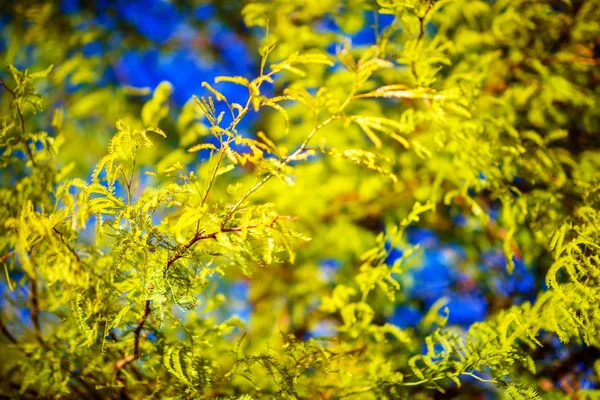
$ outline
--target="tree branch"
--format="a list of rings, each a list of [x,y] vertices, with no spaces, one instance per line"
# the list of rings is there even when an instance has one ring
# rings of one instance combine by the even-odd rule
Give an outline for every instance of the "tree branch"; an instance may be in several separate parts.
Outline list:
[[[68,249],[70,253],[74,256],[78,263],[81,261],[79,256],[76,252],[64,239],[64,237],[62,233],[55,226],[51,229],[59,236],[60,240],[64,246]]]
[[[208,197],[213,184],[216,177],[217,173],[225,152],[225,148],[223,144],[221,144],[221,149],[219,150],[219,154],[216,163],[214,167],[210,178],[204,195],[203,195],[200,207],[204,206]]]
[[[141,332],[146,320],[150,314],[151,310],[150,304],[151,300],[146,300],[145,304],[144,313],[140,319],[134,331],[134,350],[133,354],[130,354],[117,361],[114,366],[115,371],[119,372],[119,370],[123,368],[135,360],[139,358],[139,348]]]
[[[20,125],[22,136],[21,138],[24,145],[29,158],[32,163],[32,165],[36,166],[36,162],[35,162],[33,154],[25,137],[25,125],[24,118],[19,105],[17,102],[17,96],[16,92],[8,87],[0,76],[0,86],[3,86],[13,97],[14,102],[20,121]]]
[[[244,227],[240,226],[228,228],[223,227],[217,231],[205,234],[197,233],[194,236],[190,241],[181,247],[168,259],[164,274],[165,276],[173,263],[183,257],[186,252],[199,241],[209,239],[216,239],[217,235],[221,233],[238,232],[242,231],[244,229],[253,229],[262,226],[270,228],[279,220],[285,220],[294,221],[298,219],[297,217],[289,216],[276,216],[269,224],[255,224]]]
[[[37,340],[43,347],[47,348],[47,345],[42,336],[41,332],[41,328],[39,320],[39,306],[37,284],[37,279],[32,277],[31,276],[30,282],[31,302],[30,317],[35,331],[35,335]]]
[[[0,262],[4,263],[5,262],[12,256],[17,252],[14,250],[13,250],[6,253],[1,256],[0,257]]]
[[[14,336],[9,332],[4,324],[2,319],[0,317],[0,331],[10,342],[14,344],[18,344],[18,342]]]
[[[270,228],[279,220],[286,220],[293,221],[297,220],[297,217],[289,216],[276,216],[272,221],[266,224],[255,224],[244,227],[240,226],[228,228],[221,228],[220,230],[205,234],[196,233],[192,239],[177,251],[174,255],[169,258],[164,274],[165,275],[172,264],[183,257],[185,253],[199,241],[209,239],[216,239],[217,235],[221,233],[238,232],[242,231],[244,229],[251,229],[263,226]],[[135,360],[139,358],[139,346],[141,333],[147,319],[151,312],[151,300],[146,300],[145,305],[144,313],[134,331],[134,352],[122,358],[115,363],[114,368],[117,372]]]
[[[424,22],[426,18],[428,13],[431,9],[431,3],[429,3],[427,8],[422,16],[417,16],[417,17],[419,21],[419,34],[417,38],[417,45],[419,44],[424,36],[425,32],[425,29]],[[411,61],[411,71],[414,77],[416,82],[418,83],[419,79],[416,69],[416,65],[415,61]]]
[[[285,158],[279,168],[286,166],[296,157],[305,150],[311,140],[318,131],[339,118],[338,116],[348,104],[352,97],[356,88],[356,86],[347,98],[345,102],[341,105],[336,113],[314,127],[300,146],[295,152]],[[230,219],[241,204],[251,195],[274,176],[275,176],[273,172],[269,172],[265,177],[251,188],[233,205],[224,219],[221,226],[223,227]]]
[[[0,76],[0,85],[4,87],[13,97],[16,97],[16,93],[6,85],[2,78]]]

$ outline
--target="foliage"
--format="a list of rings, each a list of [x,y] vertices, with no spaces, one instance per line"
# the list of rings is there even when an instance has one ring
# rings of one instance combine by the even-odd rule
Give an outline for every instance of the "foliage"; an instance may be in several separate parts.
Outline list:
[[[255,67],[206,79],[186,103],[175,85],[162,81],[151,90],[135,82],[104,81],[97,71],[127,49],[145,47],[144,33],[166,52],[173,39],[125,13],[142,37],[135,36],[97,56],[85,57],[83,47],[93,41],[119,37],[119,26],[85,25],[90,9],[70,14],[50,3],[14,5],[14,19],[4,28],[14,40],[2,51],[9,68],[2,73],[0,253],[5,279],[0,317],[2,394],[12,398],[65,397],[100,398],[424,398],[499,394],[508,399],[595,397],[598,382],[600,337],[600,168],[598,63],[600,7],[599,1],[452,0],[304,1],[251,1],[240,10],[249,48],[259,43]],[[512,283],[538,276],[520,298],[514,288],[503,295],[493,280],[502,275],[489,266],[490,253],[497,255]],[[461,316],[461,301],[484,303],[481,319]],[[413,309],[424,313],[409,324],[399,312]],[[459,297],[451,289],[445,274],[457,274]],[[436,247],[446,253],[427,267]],[[179,17],[190,5],[176,2]],[[239,308],[235,290],[245,292]],[[425,227],[437,235],[422,238]],[[164,32],[176,30],[167,20]]]

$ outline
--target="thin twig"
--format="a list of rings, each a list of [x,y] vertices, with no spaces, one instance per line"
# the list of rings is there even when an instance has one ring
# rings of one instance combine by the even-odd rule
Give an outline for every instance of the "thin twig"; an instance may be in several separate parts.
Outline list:
[[[126,366],[130,363],[139,358],[139,348],[141,332],[146,320],[150,314],[151,310],[150,304],[151,300],[146,300],[145,304],[144,313],[140,319],[134,331],[134,352],[117,361],[114,366],[115,371],[119,372],[118,371]]]
[[[0,76],[0,85],[4,87],[15,99],[16,97],[16,93],[6,85],[2,78]]]
[[[344,398],[349,397],[354,395],[363,393],[371,391],[374,389],[372,386],[368,386],[361,389],[351,392],[345,394],[340,397],[340,398]]]
[[[124,171],[123,168],[120,167],[119,169],[120,171],[124,181],[127,188],[127,204],[130,205],[131,203],[130,192],[129,187],[129,183]]]
[[[0,85],[4,87],[13,97],[13,99],[20,121],[20,125],[22,136],[21,138],[29,158],[33,166],[37,165],[34,159],[33,154],[25,137],[25,125],[24,118],[19,105],[17,101],[17,96],[16,92],[8,87],[0,76]]]
[[[166,274],[173,263],[183,257],[186,252],[199,241],[209,239],[216,239],[217,235],[222,233],[239,232],[245,229],[253,229],[262,226],[270,228],[279,220],[285,220],[294,221],[298,219],[297,217],[289,216],[276,216],[270,223],[264,224],[257,224],[249,225],[245,227],[239,226],[228,228],[223,227],[216,231],[206,234],[196,233],[192,239],[180,248],[168,259],[166,269],[165,267],[164,276]]]
[[[68,249],[70,253],[74,256],[78,263],[80,263],[80,257],[72,247],[68,245],[64,239],[63,234],[55,227],[53,227],[53,231],[58,234],[63,245]]]
[[[201,207],[205,204],[215,180],[216,176],[224,155],[226,147],[233,140],[233,136],[228,140],[224,144],[220,137],[219,139],[221,146],[218,157],[217,161],[208,182],[206,190],[204,195],[201,199]],[[252,94],[249,90],[249,96],[245,105],[243,109],[239,113],[237,117],[234,116],[233,110],[227,101],[228,108],[230,108],[233,120],[225,130],[226,131],[234,131],[241,120],[249,111],[249,108],[251,104]],[[197,230],[198,230],[199,225],[198,223]]]
[[[138,380],[142,380],[143,376],[140,372],[136,367],[132,365],[130,368],[135,375]],[[109,336],[114,342],[118,342],[119,341],[119,337],[117,337],[115,333],[111,330],[110,332],[109,330]],[[123,358],[127,358],[123,351],[119,351],[119,352]]]
[[[0,257],[0,262],[4,263],[5,262],[12,256],[16,253],[16,250],[13,250],[6,253],[1,256]]]
[[[320,124],[315,126],[301,145],[295,152],[285,158],[283,162],[281,163],[280,168],[290,163],[297,156],[305,150],[311,140],[318,131],[335,120],[339,118],[338,115],[347,103],[344,104],[337,113],[328,118]],[[232,206],[221,224],[222,227],[228,222],[242,203],[251,195],[274,176],[275,176],[273,172],[269,172],[265,177],[251,188]]]
[[[0,331],[10,342],[14,344],[18,344],[18,342],[14,336],[9,332],[4,324],[2,319],[0,317]]]
[[[340,105],[335,113],[318,125],[316,122],[314,127],[300,146],[295,152],[285,158],[281,164],[280,168],[284,167],[292,161],[301,153],[306,149],[310,141],[316,134],[320,130],[334,121],[340,118],[344,110],[352,100],[354,95],[358,89],[357,85],[356,76],[355,79],[354,84],[350,93],[346,98],[344,102]],[[269,172],[261,181],[257,183],[247,192],[232,206],[220,226],[224,227],[234,214],[237,209],[246,199],[267,182],[275,175],[273,172]],[[273,73],[270,73],[266,76],[269,76]]]
[[[461,375],[464,375],[469,376],[476,379],[477,380],[484,383],[497,383],[499,382],[493,379],[486,379],[478,376],[472,373],[468,372],[462,372]]]
[[[37,284],[37,279],[31,276],[30,283],[30,290],[31,294],[30,298],[31,302],[30,317],[35,330],[35,334],[37,341],[44,347],[48,347],[42,336],[41,332],[41,328],[39,320],[39,306]]]
[[[315,356],[322,353],[324,351],[334,356],[339,358],[357,353],[362,353],[365,349],[365,345],[360,346],[343,352],[338,353],[327,349],[318,349],[312,352],[304,354],[303,356],[299,358],[295,361],[294,368],[297,368],[303,361],[312,356]]]
[[[419,20],[419,34],[417,38],[417,46],[418,46],[424,36],[425,32],[424,22],[428,13],[431,9],[431,5],[430,3],[422,16],[416,16]],[[415,61],[411,61],[411,71],[414,77],[416,82],[418,83],[419,79],[416,69]]]
[[[202,198],[200,207],[204,206],[205,203],[209,195],[212,186],[217,175],[217,173],[225,152],[225,145],[221,144],[221,148],[219,151],[219,155],[214,168],[213,170],[210,178],[204,195]]]
[[[419,381],[409,382],[401,383],[402,386],[418,386],[428,382],[433,382],[441,380],[447,378],[446,376],[440,376],[429,379],[423,379]]]

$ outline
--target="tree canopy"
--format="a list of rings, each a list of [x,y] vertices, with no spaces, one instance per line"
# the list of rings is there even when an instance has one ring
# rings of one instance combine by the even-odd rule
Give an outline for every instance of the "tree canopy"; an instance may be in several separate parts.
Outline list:
[[[51,2],[27,0],[0,5],[0,87],[0,338],[0,395],[7,398],[390,399],[464,398],[551,399],[600,397],[600,112],[600,0],[320,0]]]

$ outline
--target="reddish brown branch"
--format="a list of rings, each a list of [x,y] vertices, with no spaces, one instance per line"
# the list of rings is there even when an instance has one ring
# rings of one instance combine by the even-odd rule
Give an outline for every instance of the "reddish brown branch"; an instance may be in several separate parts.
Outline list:
[[[65,241],[62,233],[55,227],[52,227],[53,231],[59,235],[60,240],[64,246],[68,249],[70,253],[74,256],[78,263],[80,262],[80,258],[79,256],[73,248]]]
[[[180,248],[168,259],[164,274],[165,275],[172,264],[183,257],[185,253],[199,241],[209,239],[216,239],[217,235],[221,233],[239,232],[245,229],[252,229],[264,226],[270,228],[279,220],[285,220],[294,221],[299,218],[291,216],[276,216],[272,221],[266,224],[254,224],[244,227],[240,226],[228,228],[224,228],[207,234],[196,233],[192,239]],[[139,346],[141,334],[146,321],[151,312],[150,300],[146,300],[144,313],[134,331],[134,352],[122,358],[115,363],[114,368],[117,372],[135,360],[139,358]]]
[[[600,65],[600,58],[592,58],[576,56],[573,56],[571,60],[572,62],[581,63],[589,65]]]
[[[134,355],[136,359],[139,358],[139,351],[140,335],[146,320],[150,314],[151,310],[150,304],[150,300],[146,300],[145,305],[144,314],[140,319],[136,328],[134,332],[135,337],[134,342]]]
[[[39,320],[39,306],[37,285],[37,281],[35,278],[31,278],[30,283],[30,290],[31,294],[30,299],[31,300],[30,317],[35,331],[35,335],[37,340],[43,347],[48,347],[44,340],[41,333],[41,328]]]
[[[6,262],[9,258],[15,254],[15,252],[14,250],[6,253],[1,256],[0,257],[0,262]]]
[[[135,360],[139,358],[139,349],[141,332],[146,320],[150,314],[151,310],[150,303],[151,300],[146,300],[145,305],[144,314],[140,319],[134,331],[134,350],[133,354],[129,354],[116,362],[114,368],[117,372],[124,367]]]
[[[16,93],[6,85],[2,78],[0,76],[0,86],[2,86],[14,97],[12,98],[16,98]]]
[[[221,233],[239,232],[245,229],[252,229],[263,226],[270,228],[279,220],[285,220],[294,221],[298,219],[297,217],[289,216],[276,216],[269,224],[255,224],[244,227],[240,226],[228,228],[221,228],[220,230],[205,234],[197,233],[194,236],[190,241],[178,249],[173,256],[168,259],[164,274],[166,274],[173,263],[183,257],[183,256],[193,245],[199,241],[209,239],[216,239],[217,235]]]

